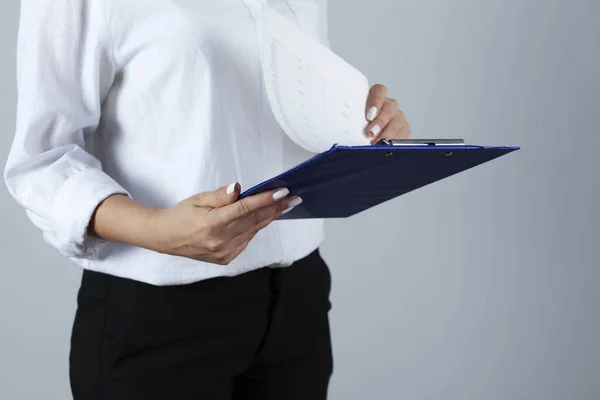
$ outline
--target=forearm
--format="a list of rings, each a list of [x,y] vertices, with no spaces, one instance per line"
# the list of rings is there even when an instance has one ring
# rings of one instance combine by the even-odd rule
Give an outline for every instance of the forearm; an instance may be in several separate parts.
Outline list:
[[[88,228],[88,235],[95,236],[110,241],[119,242],[153,250],[157,250],[160,246],[154,223],[155,216],[158,210],[146,206],[124,195],[113,195],[104,200],[98,207],[93,215]]]

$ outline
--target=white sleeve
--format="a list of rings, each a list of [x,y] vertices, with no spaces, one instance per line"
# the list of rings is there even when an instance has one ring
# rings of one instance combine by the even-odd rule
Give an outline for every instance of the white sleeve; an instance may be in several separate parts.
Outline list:
[[[328,26],[328,0],[287,0],[287,3],[292,11],[298,23],[300,28],[314,37],[324,45],[329,47]]]
[[[32,222],[43,231],[44,239],[68,257],[91,258],[105,242],[99,239],[86,236],[88,224],[98,204],[112,194],[130,194],[103,171],[100,161],[85,151],[85,137],[94,134],[99,122],[102,103],[113,81],[115,65],[101,0],[22,0],[17,45],[17,88],[18,94],[16,132],[4,172],[4,178],[10,193],[25,210]]]

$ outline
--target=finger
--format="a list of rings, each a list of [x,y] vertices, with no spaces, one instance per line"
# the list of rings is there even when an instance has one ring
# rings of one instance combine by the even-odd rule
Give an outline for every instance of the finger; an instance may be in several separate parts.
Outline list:
[[[264,221],[257,225],[251,225],[250,228],[238,233],[225,242],[224,243],[223,247],[212,253],[214,259],[213,262],[222,265],[227,265],[240,254],[241,250],[240,247],[244,248],[251,239],[261,230],[270,224],[275,218],[271,218],[271,219]]]
[[[385,138],[389,140],[396,139],[407,139],[410,135],[410,126],[403,117],[398,116],[393,119],[381,133],[378,137],[371,140],[372,144],[376,143],[380,138]]]
[[[233,183],[231,184],[220,188],[211,192],[205,192],[194,195],[191,199],[196,206],[217,208],[226,206],[235,202],[240,194],[241,186],[237,183]]]
[[[248,231],[258,231],[262,229],[267,225],[280,217],[287,209],[295,207],[302,203],[302,199],[297,196],[287,198],[270,206],[260,209],[256,211],[244,218],[238,219],[230,223],[230,224],[227,228],[229,232],[235,235],[238,235]]]
[[[373,121],[379,114],[387,97],[387,88],[380,84],[375,84],[370,90],[366,106],[366,117],[368,121]]]
[[[222,265],[227,265],[241,254],[242,251],[247,247],[249,243],[256,235],[260,230],[267,226],[271,221],[265,221],[259,226],[254,230],[247,231],[242,233],[230,240],[225,249],[216,254],[215,255],[215,262]]]
[[[247,240],[236,246],[232,252],[224,259],[223,259],[221,264],[224,265],[228,265],[234,260],[246,249],[249,244],[250,240]]]
[[[259,232],[264,229],[268,226],[274,221],[281,217],[283,210],[275,212],[268,217],[257,224],[253,224],[237,234],[231,241],[231,246],[234,248],[238,246],[244,242],[248,242]]]
[[[271,215],[256,225],[251,224],[251,226],[246,228],[229,241],[227,245],[227,249],[223,250],[222,255],[220,258],[220,264],[227,265],[241,253],[252,239],[256,236],[256,234],[276,220],[281,217],[284,212],[280,208],[276,213]],[[298,197],[297,197],[288,202],[288,210],[300,204],[303,201]],[[282,200],[281,204],[285,204],[286,202]],[[228,249],[235,249],[233,250],[226,250]]]
[[[369,137],[374,138],[379,138],[384,136],[381,135],[382,131],[386,129],[388,124],[401,112],[398,108],[398,102],[394,99],[386,99],[379,114],[377,118],[367,125],[367,133]]]
[[[230,222],[250,216],[256,211],[262,208],[270,206],[284,200],[289,194],[289,190],[285,188],[281,188],[264,192],[241,199],[232,204],[230,204],[215,210],[225,223]]]

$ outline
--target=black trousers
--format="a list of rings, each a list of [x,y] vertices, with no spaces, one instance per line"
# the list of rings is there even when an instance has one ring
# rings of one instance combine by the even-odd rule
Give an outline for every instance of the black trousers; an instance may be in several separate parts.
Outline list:
[[[333,368],[328,317],[331,279],[328,268],[317,251],[287,268],[263,268],[231,278],[216,278],[188,285],[160,287],[89,271],[84,271],[71,341],[70,366],[71,389],[75,400],[99,399],[122,400],[145,399],[194,400],[315,400],[326,399],[329,380]]]

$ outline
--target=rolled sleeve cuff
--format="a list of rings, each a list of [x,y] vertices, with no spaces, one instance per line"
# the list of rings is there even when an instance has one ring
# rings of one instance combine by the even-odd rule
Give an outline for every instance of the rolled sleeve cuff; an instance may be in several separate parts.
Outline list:
[[[92,168],[79,172],[70,177],[59,189],[52,203],[51,222],[62,246],[61,252],[70,257],[85,258],[92,258],[96,256],[99,249],[107,241],[87,235],[87,229],[93,214],[100,203],[110,196],[116,194],[131,195],[113,179],[101,170]]]

